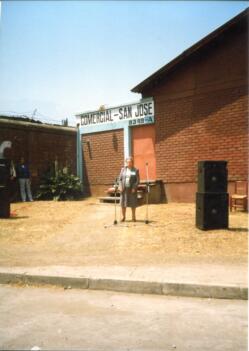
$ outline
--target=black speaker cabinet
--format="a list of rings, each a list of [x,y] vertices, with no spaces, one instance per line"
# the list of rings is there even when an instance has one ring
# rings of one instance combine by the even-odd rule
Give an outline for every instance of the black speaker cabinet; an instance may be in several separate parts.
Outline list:
[[[201,193],[227,193],[227,161],[198,161],[198,192]]]
[[[6,186],[1,186],[0,184],[0,218],[9,218],[10,216],[10,196],[9,191]]]
[[[6,186],[10,179],[10,160],[8,159],[0,159],[0,186]]]
[[[228,204],[229,200],[228,193],[196,193],[196,227],[202,230],[215,229],[228,229]]]

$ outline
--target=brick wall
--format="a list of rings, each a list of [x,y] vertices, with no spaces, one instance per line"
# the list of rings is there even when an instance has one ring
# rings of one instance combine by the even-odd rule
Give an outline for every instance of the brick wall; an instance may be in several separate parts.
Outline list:
[[[114,130],[112,131],[101,132],[92,134],[87,134],[83,136],[83,160],[84,166],[83,168],[84,182],[93,194],[98,192],[97,189],[99,188],[101,194],[107,185],[111,185],[119,174],[121,168],[124,162],[124,153],[123,130]]]
[[[196,164],[198,160],[228,160],[229,180],[247,179],[248,161],[248,79],[248,73],[247,69],[248,61],[247,53],[248,47],[248,37],[246,32],[239,31],[229,35],[196,56],[192,57],[161,81],[156,87],[148,89],[142,93],[144,97],[153,96],[155,103],[156,139],[157,178],[162,180],[166,183],[196,183]],[[193,201],[193,190],[190,197]]]
[[[57,157],[60,169],[61,168],[67,165],[74,174],[76,173],[76,129],[70,128],[41,125],[24,122],[5,120],[0,120],[0,143],[5,140],[9,140],[12,141],[12,150],[6,150],[6,157],[10,157],[16,164],[22,155],[29,164],[32,176],[32,183],[33,189],[36,188],[40,178],[44,173],[54,162]]]

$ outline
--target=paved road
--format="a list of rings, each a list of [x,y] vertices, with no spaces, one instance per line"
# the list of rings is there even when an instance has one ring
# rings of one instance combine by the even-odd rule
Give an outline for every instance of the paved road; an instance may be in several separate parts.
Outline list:
[[[41,288],[0,285],[0,349],[31,349],[35,346],[39,346],[43,350],[48,349],[73,350],[77,349],[99,351],[107,350],[124,351],[132,350],[161,351],[173,350],[182,351],[204,351],[208,350],[217,351],[240,351],[247,350],[247,302],[235,300],[216,300],[192,298],[183,298],[148,295],[129,294],[86,290],[76,290],[48,287]]]

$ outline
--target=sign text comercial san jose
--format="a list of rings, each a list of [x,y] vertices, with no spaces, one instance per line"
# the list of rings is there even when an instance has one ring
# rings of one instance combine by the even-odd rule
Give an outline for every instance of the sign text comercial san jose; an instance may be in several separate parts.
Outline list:
[[[154,122],[154,102],[151,98],[150,100],[145,100],[145,101],[133,104],[120,106],[92,112],[84,113],[76,116],[80,121],[80,126],[89,126],[121,122],[122,121],[129,121],[129,125],[143,124],[152,123]]]

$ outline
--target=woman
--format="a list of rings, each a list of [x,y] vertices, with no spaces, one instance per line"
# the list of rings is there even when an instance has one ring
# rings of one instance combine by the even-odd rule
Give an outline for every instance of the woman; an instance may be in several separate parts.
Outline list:
[[[133,163],[133,159],[132,157],[128,157],[127,159],[126,157],[126,165],[125,167],[121,169],[121,172],[119,178],[119,189],[121,194],[120,195],[120,204],[122,209],[122,213],[123,217],[121,221],[124,222],[126,217],[126,207],[131,207],[132,211],[132,221],[134,222],[136,221],[136,217],[137,197],[137,188],[140,180],[139,175],[139,170],[134,167]]]

